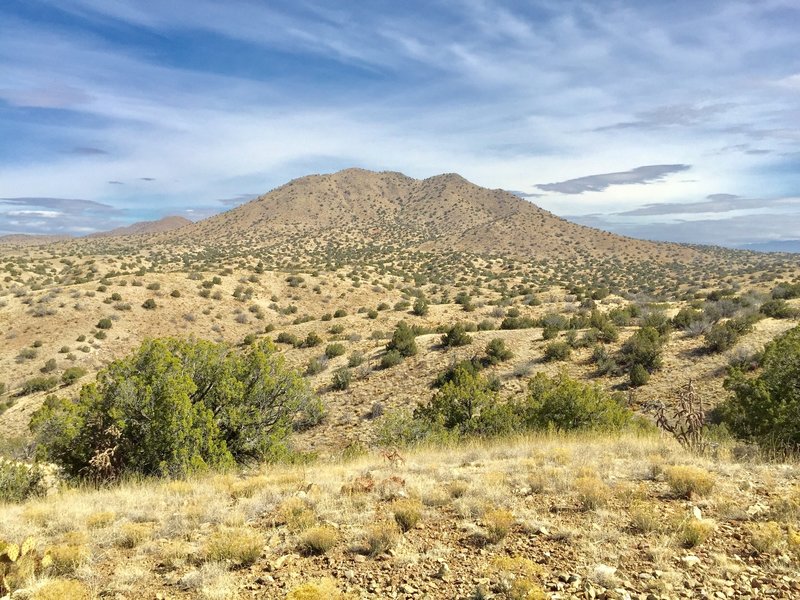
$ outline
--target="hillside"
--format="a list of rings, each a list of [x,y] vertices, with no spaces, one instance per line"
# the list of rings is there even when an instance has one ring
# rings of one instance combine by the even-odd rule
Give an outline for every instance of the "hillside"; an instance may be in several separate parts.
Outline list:
[[[98,238],[115,237],[133,235],[141,235],[161,233],[177,229],[192,223],[190,220],[180,216],[169,216],[156,220],[138,222],[128,226],[116,228],[112,230],[87,235],[86,238]]]
[[[455,174],[443,174],[419,181],[393,171],[378,173],[360,169],[348,169],[333,174],[309,176],[294,180],[250,202],[197,223],[163,238],[183,242],[200,239],[228,244],[231,232],[244,237],[248,243],[263,243],[267,234],[272,242],[290,241],[318,245],[344,243],[356,235],[373,244],[403,244],[409,249],[444,251],[455,250],[477,254],[502,255],[523,259],[584,258],[616,257],[622,259],[645,258],[661,262],[695,260],[700,252],[677,244],[657,243],[631,239],[568,222],[507,191],[482,188]]]

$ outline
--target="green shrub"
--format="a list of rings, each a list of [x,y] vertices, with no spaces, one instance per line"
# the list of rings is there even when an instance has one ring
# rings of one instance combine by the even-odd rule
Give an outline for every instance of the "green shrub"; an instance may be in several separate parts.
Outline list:
[[[513,358],[513,353],[507,347],[501,338],[493,338],[487,345],[485,350],[486,356],[486,362],[490,365],[495,365]]]
[[[157,305],[156,304],[155,300],[151,298],[149,298],[142,304],[142,308],[149,310],[155,309]]]
[[[349,314],[348,313],[345,309],[340,308],[335,311],[333,315],[334,318],[340,318],[345,317]]]
[[[77,477],[111,477],[127,473],[177,476],[210,467],[227,466],[236,461],[267,459],[278,450],[291,431],[293,419],[313,398],[304,380],[295,372],[285,367],[283,358],[269,341],[263,341],[236,352],[226,345],[202,341],[186,341],[168,338],[146,340],[136,352],[112,363],[98,374],[96,382],[82,386],[78,400],[49,397],[32,418],[31,425],[37,439],[40,458],[60,464],[69,475]],[[93,471],[93,459],[111,447],[116,447],[110,467],[100,472]]]
[[[20,391],[20,395],[27,395],[32,393],[52,390],[54,388],[58,385],[59,379],[54,376],[37,376],[27,380],[23,383]]]
[[[352,368],[357,367],[364,363],[365,357],[363,353],[359,351],[355,351],[351,353],[348,359],[348,367]]]
[[[633,334],[621,347],[617,361],[624,367],[630,368],[637,363],[650,372],[657,370],[662,366],[662,347],[665,339],[654,327],[642,327]]]
[[[288,332],[282,332],[277,335],[276,342],[291,345],[297,347],[300,343],[300,342],[297,336]]]
[[[113,324],[111,319],[109,318],[103,318],[98,322],[96,326],[98,329],[105,330],[111,329],[112,325]]]
[[[346,367],[340,367],[334,371],[332,379],[332,385],[335,390],[345,390],[349,388],[352,378],[352,372]]]
[[[543,429],[551,427],[561,430],[582,430],[587,429],[618,430],[633,424],[633,413],[625,407],[623,399],[618,395],[609,395],[598,386],[579,382],[562,373],[552,378],[547,377],[544,373],[538,373],[528,382],[528,394],[518,409],[527,428],[532,429]]]
[[[329,359],[344,355],[346,353],[346,349],[344,345],[340,343],[334,343],[326,345],[325,354]]]
[[[629,372],[629,378],[630,382],[633,387],[639,387],[648,383],[650,376],[650,374],[643,365],[636,363],[631,368]]]
[[[406,357],[415,355],[418,351],[413,330],[408,325],[405,321],[400,321],[397,326],[390,341],[386,346],[386,351],[396,350],[401,356]]]
[[[315,332],[309,332],[305,338],[302,343],[302,347],[309,348],[319,346],[323,341],[320,335]]]
[[[0,456],[0,503],[9,502],[21,502],[31,497],[44,495],[47,491],[42,470],[38,466],[7,460]]]
[[[473,339],[466,332],[464,325],[459,323],[448,328],[447,332],[443,336],[442,334],[441,343],[446,347],[458,347],[470,344]]]
[[[705,336],[705,347],[709,353],[720,353],[728,350],[734,346],[739,338],[739,333],[730,321],[725,321],[727,322],[714,324]]]
[[[305,370],[305,374],[309,376],[316,375],[324,371],[327,367],[328,360],[326,356],[320,356],[322,357],[313,358],[308,362]]]
[[[54,371],[57,367],[57,363],[55,359],[51,358],[46,361],[46,362],[40,370],[41,372],[46,374]]]
[[[419,316],[424,316],[428,314],[429,310],[429,305],[426,299],[420,297],[416,299],[413,305],[412,310],[413,314]]]
[[[442,426],[447,429],[456,429],[463,433],[477,429],[477,418],[483,407],[497,401],[496,393],[490,389],[488,381],[483,377],[466,367],[456,367],[451,380],[446,382],[434,395],[430,402],[425,405],[418,406],[414,413],[414,417]]]
[[[771,299],[764,303],[759,310],[765,316],[778,319],[790,319],[798,316],[798,311],[792,307],[783,299]]]
[[[380,364],[381,369],[387,369],[395,366],[399,364],[403,361],[403,355],[399,351],[395,350],[389,350],[385,352],[381,359]]]
[[[762,370],[756,377],[749,377],[741,370],[733,368],[724,386],[734,394],[719,407],[717,414],[735,436],[758,443],[767,450],[794,449],[800,447],[800,386],[800,325],[767,344],[761,362]]]
[[[66,385],[70,385],[82,377],[86,374],[86,369],[79,367],[68,367],[62,374],[61,378],[62,382]]]
[[[559,361],[568,359],[571,354],[571,347],[566,341],[552,341],[546,345],[544,352],[544,359],[547,361]]]

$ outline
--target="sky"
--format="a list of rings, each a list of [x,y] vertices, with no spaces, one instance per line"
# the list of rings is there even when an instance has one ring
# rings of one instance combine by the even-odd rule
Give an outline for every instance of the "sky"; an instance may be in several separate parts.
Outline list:
[[[226,210],[297,177],[354,167],[398,171],[419,179],[453,171],[484,187],[508,189],[555,213],[588,225],[647,239],[728,245],[800,239],[800,3],[795,0],[516,1],[437,0],[318,2],[311,0],[3,0],[0,4],[0,233],[87,233],[174,214],[195,220]]]

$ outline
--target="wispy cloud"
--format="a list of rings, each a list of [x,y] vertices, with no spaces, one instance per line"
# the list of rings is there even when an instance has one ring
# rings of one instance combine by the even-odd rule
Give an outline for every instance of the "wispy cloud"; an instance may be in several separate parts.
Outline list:
[[[591,175],[554,183],[536,185],[537,189],[567,194],[580,194],[586,192],[600,192],[611,186],[618,185],[647,184],[661,181],[668,175],[690,169],[690,165],[680,164],[672,164],[670,165],[645,165],[626,171]]]

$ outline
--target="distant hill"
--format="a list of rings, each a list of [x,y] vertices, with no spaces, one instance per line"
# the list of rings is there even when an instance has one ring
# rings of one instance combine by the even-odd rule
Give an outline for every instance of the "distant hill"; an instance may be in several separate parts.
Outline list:
[[[800,253],[800,240],[784,240],[780,241],[775,241],[755,243],[740,245],[739,248],[742,249],[763,252],[777,252]]]
[[[369,245],[427,251],[457,251],[488,255],[502,255],[525,259],[564,259],[613,257],[624,262],[645,260],[663,263],[691,261],[701,255],[700,251],[683,245],[636,240],[569,222],[508,191],[482,188],[455,174],[445,174],[419,180],[394,172],[373,172],[361,169],[348,169],[333,174],[308,176],[296,179],[252,201],[225,212],[160,236],[163,241],[214,244],[238,243],[248,248],[288,244],[290,248],[302,247],[319,249]]]
[[[27,246],[42,245],[72,239],[70,235],[46,235],[24,234],[10,234],[8,235],[0,236],[0,245]]]
[[[128,226],[116,228],[112,230],[104,232],[99,232],[87,235],[86,238],[102,238],[135,235],[161,233],[177,229],[192,223],[190,220],[180,216],[168,216],[158,220],[138,222]]]

